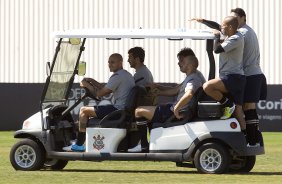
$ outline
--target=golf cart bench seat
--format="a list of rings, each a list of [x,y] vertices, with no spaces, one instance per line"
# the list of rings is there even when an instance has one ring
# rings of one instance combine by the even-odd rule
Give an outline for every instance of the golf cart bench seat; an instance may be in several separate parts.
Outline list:
[[[208,96],[204,92],[202,87],[200,87],[195,93],[193,97],[186,108],[180,111],[180,114],[183,115],[183,118],[179,120],[173,114],[166,122],[162,123],[154,122],[152,128],[156,128],[161,127],[165,128],[182,125],[186,124],[188,122],[198,121],[202,119],[204,120],[213,118],[216,119],[222,116],[222,109],[221,104],[213,100]]]
[[[102,119],[94,118],[89,118],[87,127],[91,127],[110,128],[127,128],[125,127],[129,126],[129,123],[133,121],[134,117],[134,112],[136,108],[139,104],[138,103],[138,99],[143,96],[147,95],[147,91],[145,87],[141,86],[134,86],[131,90],[126,100],[125,107],[123,110],[117,110],[109,114]]]

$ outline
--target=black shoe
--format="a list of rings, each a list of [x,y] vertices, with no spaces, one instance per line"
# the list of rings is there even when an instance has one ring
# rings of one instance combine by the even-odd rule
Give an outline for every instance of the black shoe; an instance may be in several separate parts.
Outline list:
[[[147,147],[145,148],[141,148],[141,153],[149,153],[149,148]]]

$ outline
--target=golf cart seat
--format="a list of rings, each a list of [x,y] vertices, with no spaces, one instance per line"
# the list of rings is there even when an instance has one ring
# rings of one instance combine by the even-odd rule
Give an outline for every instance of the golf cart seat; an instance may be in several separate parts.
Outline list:
[[[109,128],[126,128],[134,117],[134,113],[135,109],[137,106],[137,101],[139,97],[145,95],[147,92],[145,87],[139,86],[134,86],[131,90],[126,100],[125,107],[123,110],[117,110],[109,114],[102,119],[94,118],[89,119],[88,123],[88,127],[92,127]]]

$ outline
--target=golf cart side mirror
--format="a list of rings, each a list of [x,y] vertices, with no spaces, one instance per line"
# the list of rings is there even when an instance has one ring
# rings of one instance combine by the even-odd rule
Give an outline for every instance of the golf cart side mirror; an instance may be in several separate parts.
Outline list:
[[[86,62],[82,61],[83,62],[80,62],[78,66],[78,70],[77,74],[80,76],[84,76],[86,73]]]
[[[81,43],[81,39],[79,38],[69,38],[69,43],[73,45],[79,45]]]
[[[50,76],[50,72],[51,68],[50,66],[50,62],[47,62],[46,65],[46,75],[49,76]]]

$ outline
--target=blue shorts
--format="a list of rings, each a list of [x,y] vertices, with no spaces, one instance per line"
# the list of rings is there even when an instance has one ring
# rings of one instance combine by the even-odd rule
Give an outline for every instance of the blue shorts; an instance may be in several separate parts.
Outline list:
[[[256,75],[246,76],[246,83],[244,97],[244,103],[258,103],[260,99],[261,100],[266,100],[267,94],[267,86],[266,79],[264,74],[260,74]]]
[[[96,113],[97,117],[97,118],[101,119],[103,118],[110,113],[114,111],[119,110],[117,108],[112,105],[101,105],[99,106],[94,106],[94,109]]]
[[[236,105],[241,105],[243,104],[244,96],[244,90],[246,82],[246,78],[244,75],[234,74],[231,74],[221,77],[221,79],[225,86],[228,92],[228,97],[232,100],[233,100]]]
[[[164,105],[158,105],[155,110],[153,117],[151,121],[154,123],[164,123],[167,119],[173,115],[173,113],[171,109],[171,108],[173,104],[166,104]]]

